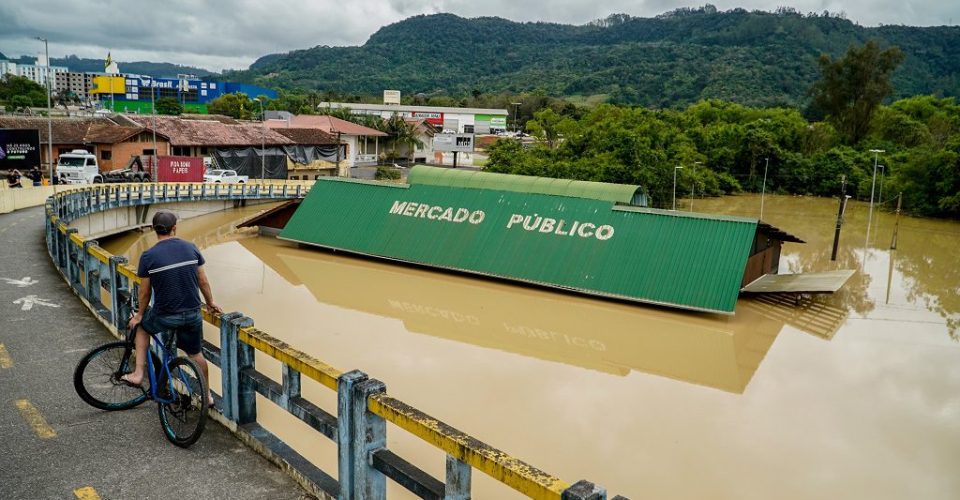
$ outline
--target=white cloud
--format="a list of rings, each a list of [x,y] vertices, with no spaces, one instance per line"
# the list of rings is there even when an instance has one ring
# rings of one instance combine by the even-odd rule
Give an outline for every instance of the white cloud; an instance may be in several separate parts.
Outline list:
[[[109,49],[117,61],[149,60],[199,66],[214,69],[246,67],[259,56],[322,45],[360,45],[379,28],[413,15],[448,12],[467,17],[496,16],[518,21],[541,21],[581,24],[618,12],[648,18],[678,7],[702,5],[671,0],[611,0],[604,2],[581,0],[519,1],[489,0],[366,0],[359,2],[344,2],[329,0],[289,0],[285,2],[268,2],[261,0],[237,0],[233,2],[209,2],[193,0],[169,0],[162,2],[139,0],[31,0],[0,3],[0,52],[12,56],[38,54],[44,46],[33,38],[42,35],[50,40],[51,56],[58,57],[73,54],[83,57],[102,58]],[[960,2],[877,0],[849,2],[837,0],[799,0],[791,5],[801,12],[844,11],[849,19],[865,26],[881,24],[942,25],[960,21]],[[733,8],[772,10],[783,3],[769,0],[712,1],[721,11]]]

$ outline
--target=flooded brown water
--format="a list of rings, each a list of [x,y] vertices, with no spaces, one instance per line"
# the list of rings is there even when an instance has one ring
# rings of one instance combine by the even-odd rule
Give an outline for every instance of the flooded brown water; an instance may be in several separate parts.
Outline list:
[[[733,317],[689,313],[595,299],[303,249],[247,231],[231,230],[235,223],[258,209],[212,215],[182,223],[180,235],[203,246],[218,303],[253,317],[259,328],[344,371],[357,368],[385,382],[389,393],[568,482],[587,478],[628,497],[669,499],[960,498],[960,265],[960,223],[901,217],[896,251],[890,250],[894,215],[875,212],[867,245],[865,204],[849,205],[837,263],[829,259],[838,204],[830,199],[766,196],[763,219],[808,242],[785,245],[780,272],[858,270],[840,293],[797,304],[742,298]],[[260,400],[260,421],[332,475],[336,472],[336,446]],[[396,428],[388,427],[389,447],[442,480],[443,454]],[[759,216],[759,196],[696,200],[697,211]],[[135,258],[154,238],[132,235],[103,244],[108,250]],[[473,491],[476,498],[513,498],[513,491],[476,472]],[[305,396],[335,414],[335,395],[325,388],[305,384]],[[279,380],[279,365],[259,355],[258,368]],[[392,498],[408,496],[393,486]]]

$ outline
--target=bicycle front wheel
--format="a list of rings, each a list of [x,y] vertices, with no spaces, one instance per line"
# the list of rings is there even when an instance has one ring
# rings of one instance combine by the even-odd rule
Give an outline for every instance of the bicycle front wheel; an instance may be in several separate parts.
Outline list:
[[[112,342],[94,349],[84,356],[77,365],[74,374],[74,385],[76,391],[83,401],[96,408],[109,411],[123,410],[135,407],[148,399],[147,394],[140,388],[130,386],[119,380],[123,374],[132,371],[135,361],[135,351],[133,343],[123,342]]]
[[[158,402],[159,417],[167,439],[176,445],[185,448],[190,446],[198,440],[205,426],[207,416],[206,383],[196,364],[190,359],[178,357],[169,364],[170,379],[166,380],[165,376],[161,377],[161,383],[157,385],[160,390],[160,398],[170,402]]]

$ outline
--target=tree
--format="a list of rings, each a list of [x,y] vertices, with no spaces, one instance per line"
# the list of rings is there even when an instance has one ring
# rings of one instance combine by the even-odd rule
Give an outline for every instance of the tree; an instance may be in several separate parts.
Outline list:
[[[824,112],[828,120],[834,125],[846,144],[853,146],[857,144],[867,135],[874,112],[884,98],[890,95],[893,90],[890,80],[891,74],[904,59],[904,55],[898,47],[892,47],[882,50],[877,42],[871,40],[861,47],[852,46],[841,59],[835,61],[828,55],[822,54],[818,62],[821,78],[811,88],[814,105]]]
[[[178,102],[176,98],[170,97],[162,97],[164,98],[157,99],[155,104],[156,112],[162,115],[179,115],[183,113],[183,106]]]
[[[239,119],[248,120],[252,119],[253,115],[253,110],[259,105],[244,93],[237,92],[223,95],[209,102],[207,106],[208,112],[212,114],[219,114],[228,116]]]
[[[396,158],[396,148],[398,144],[406,144],[412,149],[416,147],[423,147],[423,142],[417,137],[415,126],[406,122],[402,117],[395,113],[384,123],[383,130],[392,136],[393,140],[391,157]]]

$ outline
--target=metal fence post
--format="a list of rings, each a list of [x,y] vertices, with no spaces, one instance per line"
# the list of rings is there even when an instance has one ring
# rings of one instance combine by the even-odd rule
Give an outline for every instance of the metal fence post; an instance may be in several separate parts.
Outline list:
[[[444,500],[470,500],[471,496],[472,470],[471,466],[448,454],[446,455],[446,470],[445,491]]]
[[[124,331],[124,327],[120,325],[121,319],[120,311],[119,282],[119,265],[127,262],[127,258],[120,256],[111,256],[109,259],[109,290],[111,298],[111,324],[115,326],[120,332]]]
[[[584,480],[580,480],[563,491],[561,495],[561,500],[606,500],[607,494],[605,489],[591,482]]]
[[[240,375],[243,369],[254,366],[253,348],[239,341],[238,334],[240,328],[254,325],[252,320],[238,312],[232,312],[221,315],[221,354],[222,408],[224,416],[239,425],[249,423],[256,420],[255,392],[249,381],[245,383]]]

